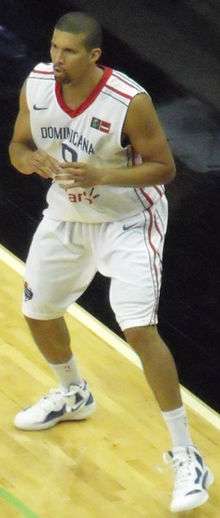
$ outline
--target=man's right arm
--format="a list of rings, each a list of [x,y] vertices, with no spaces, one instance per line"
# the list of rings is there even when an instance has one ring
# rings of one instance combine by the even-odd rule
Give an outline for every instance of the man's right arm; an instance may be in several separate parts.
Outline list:
[[[59,162],[42,150],[37,149],[34,143],[31,131],[30,115],[26,99],[25,82],[20,92],[19,112],[15,123],[13,135],[9,147],[9,154],[12,165],[19,171],[24,174],[30,175],[28,174],[36,173],[45,178],[52,178],[55,172],[60,172]]]

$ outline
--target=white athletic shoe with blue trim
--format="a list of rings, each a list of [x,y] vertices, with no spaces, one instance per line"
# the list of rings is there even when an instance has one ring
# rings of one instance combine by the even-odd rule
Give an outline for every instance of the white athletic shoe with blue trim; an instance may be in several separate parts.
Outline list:
[[[208,489],[209,485],[213,483],[214,477],[211,471],[205,464],[198,450],[193,445],[185,448],[183,447],[176,448],[164,454],[164,460],[167,464],[171,464],[173,468],[175,476],[175,481],[171,504],[170,508],[172,512],[178,512],[191,510],[205,503],[209,497],[207,489]]]
[[[40,430],[50,428],[52,427],[61,421],[81,420],[87,418],[95,411],[96,405],[93,397],[87,386],[87,384],[84,380],[80,385],[70,385],[68,392],[65,392],[63,388],[59,387],[59,388],[50,390],[48,394],[44,396],[35,404],[18,413],[15,418],[14,423],[17,428],[25,430]]]

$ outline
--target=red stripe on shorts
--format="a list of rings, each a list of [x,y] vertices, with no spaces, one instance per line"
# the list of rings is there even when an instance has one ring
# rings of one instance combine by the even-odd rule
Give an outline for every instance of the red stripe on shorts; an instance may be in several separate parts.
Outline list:
[[[149,195],[150,194],[148,194],[143,190],[145,189],[140,188],[140,190],[142,194],[148,202],[148,204],[149,202],[151,207],[153,205],[153,201]]]
[[[158,269],[156,263],[157,256],[159,256],[159,252],[156,249],[152,241],[152,235],[153,223],[154,221],[152,212],[150,208],[148,209],[147,209],[150,216],[150,223],[148,229],[148,240],[150,247],[153,252],[154,256],[153,263],[153,268],[155,275],[156,280],[155,299],[155,304],[153,312],[153,317],[155,321],[155,319],[158,305],[159,301],[160,285]],[[153,271],[152,273],[152,277],[154,288],[155,288]],[[151,264],[151,271],[152,269],[152,262]],[[151,255],[150,257],[150,262],[151,260]]]

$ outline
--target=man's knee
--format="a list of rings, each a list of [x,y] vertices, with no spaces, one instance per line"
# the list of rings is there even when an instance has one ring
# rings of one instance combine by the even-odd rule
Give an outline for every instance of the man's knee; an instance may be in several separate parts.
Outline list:
[[[24,317],[27,324],[30,330],[33,332],[36,330],[40,330],[42,327],[42,321],[35,319],[31,317],[27,316],[24,313]]]
[[[23,313],[24,318],[26,321],[28,325],[30,325],[35,322],[39,322],[37,320],[30,317],[24,314]]]
[[[24,315],[24,317],[28,325],[31,330],[42,330],[47,331],[47,329],[50,329],[53,325],[54,320],[59,320],[57,319],[45,320],[37,319]]]
[[[124,331],[124,335],[127,342],[134,348],[143,345],[146,347],[147,344],[158,339],[159,335],[158,334],[157,327],[156,325],[152,325],[150,326],[143,326],[126,329]]]

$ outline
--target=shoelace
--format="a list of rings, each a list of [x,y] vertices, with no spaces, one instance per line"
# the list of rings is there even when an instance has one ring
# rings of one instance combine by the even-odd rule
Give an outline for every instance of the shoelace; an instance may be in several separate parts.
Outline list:
[[[191,469],[192,461],[192,457],[190,452],[182,452],[184,453],[180,453],[174,454],[174,457],[171,457],[169,453],[165,453],[164,457],[164,461],[168,464],[172,465],[176,476],[175,479],[175,489],[178,489],[187,484],[192,475]]]
[[[49,393],[43,396],[39,402],[41,406],[44,410],[49,411],[53,409],[54,403],[57,403],[57,399],[60,399],[64,397],[70,399],[74,396],[74,404],[75,402],[75,397],[76,393],[80,391],[81,392],[83,388],[82,386],[78,386],[72,385],[69,391],[70,392],[63,392],[61,388],[51,389],[50,389]],[[68,403],[66,406],[67,411],[71,411],[71,400],[69,405]]]

